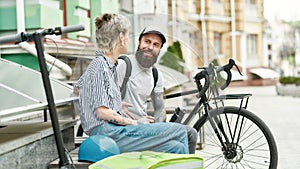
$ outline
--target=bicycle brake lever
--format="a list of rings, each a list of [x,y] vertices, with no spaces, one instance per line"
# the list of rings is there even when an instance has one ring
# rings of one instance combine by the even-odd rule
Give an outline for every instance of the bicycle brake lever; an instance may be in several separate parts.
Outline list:
[[[234,64],[234,65],[238,71],[241,76],[243,76],[243,75],[240,70],[236,64]]]

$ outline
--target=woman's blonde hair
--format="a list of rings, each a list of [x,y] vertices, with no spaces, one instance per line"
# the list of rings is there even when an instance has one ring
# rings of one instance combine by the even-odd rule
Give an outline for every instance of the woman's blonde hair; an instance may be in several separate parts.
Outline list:
[[[108,53],[112,51],[115,47],[117,43],[117,38],[120,33],[124,34],[129,31],[130,26],[130,22],[129,21],[125,16],[118,14],[110,14],[106,13],[97,17],[95,20],[96,32],[96,40],[99,50],[100,50],[104,53]]]

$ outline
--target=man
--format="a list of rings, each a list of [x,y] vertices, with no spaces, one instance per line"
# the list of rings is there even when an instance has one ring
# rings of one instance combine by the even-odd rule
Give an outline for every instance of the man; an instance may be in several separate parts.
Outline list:
[[[130,59],[132,69],[131,74],[126,84],[124,97],[122,101],[126,103],[131,103],[127,107],[128,111],[137,119],[149,118],[149,114],[147,114],[147,100],[150,96],[153,105],[154,111],[153,115],[155,122],[162,122],[166,121],[166,113],[164,109],[163,90],[163,85],[162,74],[158,71],[158,76],[157,81],[158,82],[154,83],[153,71],[152,66],[156,63],[161,49],[166,41],[166,39],[162,32],[158,28],[151,26],[147,26],[141,33],[138,40],[139,40],[138,48],[135,54],[127,57]],[[190,153],[195,153],[196,144],[197,140],[197,131],[189,126],[186,126],[188,133],[189,149]],[[121,88],[125,77],[126,69],[126,61],[119,59],[117,69],[118,83]]]

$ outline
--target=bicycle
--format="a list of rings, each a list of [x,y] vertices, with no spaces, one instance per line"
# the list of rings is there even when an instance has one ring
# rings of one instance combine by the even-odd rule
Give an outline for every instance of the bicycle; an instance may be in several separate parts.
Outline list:
[[[165,99],[196,93],[199,100],[187,117],[180,108],[176,108],[175,112],[170,121],[176,122],[188,125],[194,120],[195,116],[199,114],[199,119],[194,123],[193,127],[199,132],[200,138],[200,155],[202,155],[204,159],[204,164],[206,169],[227,168],[249,168],[256,169],[261,168],[276,169],[278,161],[278,154],[275,140],[268,126],[257,116],[246,108],[251,94],[234,94],[220,95],[219,89],[224,90],[230,84],[232,75],[230,71],[234,65],[241,74],[233,59],[230,59],[228,64],[223,66],[217,67],[211,64],[207,67],[203,67],[201,71],[194,76],[194,80],[197,86],[197,90],[190,91],[166,95]],[[224,106],[224,100],[240,99],[240,106]],[[224,84],[220,88],[220,83],[217,78],[219,73],[223,71],[227,72],[227,78]],[[204,84],[200,81],[204,79]]]

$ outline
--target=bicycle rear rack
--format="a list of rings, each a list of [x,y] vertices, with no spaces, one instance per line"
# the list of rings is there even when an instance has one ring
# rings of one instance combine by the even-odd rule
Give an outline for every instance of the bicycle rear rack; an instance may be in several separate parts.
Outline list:
[[[240,105],[240,109],[242,108],[246,109],[248,104],[248,99],[249,101],[250,96],[252,96],[252,94],[228,94],[224,95],[221,95],[217,97],[211,98],[214,100],[227,100],[240,99],[241,101]],[[243,107],[243,103],[244,99],[246,99],[246,102]]]

